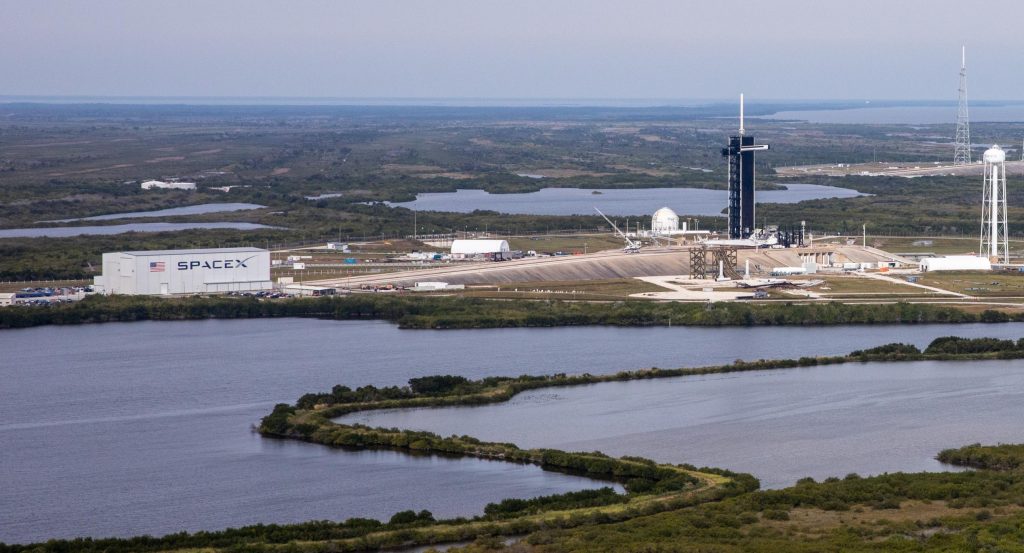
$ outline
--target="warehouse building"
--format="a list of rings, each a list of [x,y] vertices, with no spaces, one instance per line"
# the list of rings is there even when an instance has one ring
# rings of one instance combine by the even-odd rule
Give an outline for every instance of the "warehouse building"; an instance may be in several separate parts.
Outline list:
[[[270,277],[270,253],[266,250],[255,248],[219,248],[209,249],[136,251],[105,253],[102,258],[102,276],[95,277],[95,285],[98,291],[108,294],[146,295],[164,295],[214,293],[265,290],[273,289]]]
[[[951,256],[928,258],[921,259],[920,266],[921,270],[926,272],[933,271],[990,271],[992,268],[990,260],[984,257],[960,255],[958,256]]]
[[[145,190],[156,189],[169,189],[192,190],[196,190],[196,183],[192,182],[170,181],[168,182],[156,180],[149,180],[141,183],[141,188]]]
[[[483,255],[510,251],[510,247],[507,240],[486,239],[471,240],[467,239],[457,239],[452,242],[451,253],[454,256],[466,256]]]

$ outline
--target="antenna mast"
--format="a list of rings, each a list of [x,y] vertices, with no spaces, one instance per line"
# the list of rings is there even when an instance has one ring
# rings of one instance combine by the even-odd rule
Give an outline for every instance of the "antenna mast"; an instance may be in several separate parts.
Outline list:
[[[739,136],[745,136],[744,121],[744,96],[742,92],[740,95],[740,116],[739,123],[740,121],[739,130]]]
[[[971,154],[967,96],[965,48],[962,45],[962,62],[959,76],[958,103],[958,108],[956,124],[954,166],[959,166],[971,164]]]

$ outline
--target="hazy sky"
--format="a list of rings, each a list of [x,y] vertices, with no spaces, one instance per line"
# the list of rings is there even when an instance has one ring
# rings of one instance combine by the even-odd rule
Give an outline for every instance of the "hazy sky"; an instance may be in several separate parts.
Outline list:
[[[955,99],[961,42],[968,46],[969,89],[972,99],[1024,99],[1024,3],[1020,0],[866,0],[689,1],[685,0],[364,0],[236,0],[0,0],[0,95],[408,97],[547,98],[731,98],[741,90],[753,99]]]

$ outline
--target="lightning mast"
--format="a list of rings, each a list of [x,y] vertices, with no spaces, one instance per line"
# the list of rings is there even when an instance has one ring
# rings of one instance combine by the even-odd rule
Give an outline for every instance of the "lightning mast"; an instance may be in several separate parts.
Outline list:
[[[962,62],[960,72],[958,95],[958,106],[955,143],[954,166],[959,166],[971,164],[971,149],[967,96],[966,74],[965,47],[962,47]]]

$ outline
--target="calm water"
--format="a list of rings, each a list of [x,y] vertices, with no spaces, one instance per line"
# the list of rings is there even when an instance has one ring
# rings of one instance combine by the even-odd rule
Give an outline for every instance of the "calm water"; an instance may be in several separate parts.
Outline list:
[[[198,229],[223,229],[252,230],[276,227],[252,223],[238,222],[207,222],[185,223],[161,223],[142,223],[100,226],[57,227],[41,228],[0,229],[0,238],[49,237],[67,237],[81,235],[105,235],[120,234],[130,232],[159,232]]]
[[[684,188],[612,189],[600,189],[601,194],[593,194],[594,189],[546,188],[533,193],[494,194],[481,190],[461,189],[455,192],[418,194],[415,201],[389,204],[425,211],[470,212],[477,210],[492,210],[504,213],[550,215],[595,214],[595,207],[610,215],[637,215],[651,213],[666,205],[681,215],[699,215],[710,216],[721,215],[727,203],[727,191]],[[854,190],[828,186],[786,183],[788,190],[770,190],[757,192],[758,203],[794,203],[813,199],[857,197],[861,194]]]
[[[43,222],[53,222],[96,221],[123,219],[191,215],[260,209],[267,206],[249,203],[207,203],[159,210],[135,212],[125,212],[86,217],[47,221]]]
[[[838,124],[906,124],[910,125],[941,124],[953,125],[956,121],[957,107],[951,104],[950,106],[909,106],[877,108],[871,107],[853,109],[833,110],[784,111],[765,117],[771,119],[804,120],[815,123]],[[1017,122],[1024,121],[1024,104],[1000,106],[970,106],[970,122]]]
[[[442,516],[478,514],[485,503],[512,496],[527,497],[598,485],[576,478],[498,462],[411,457],[391,452],[344,452],[307,444],[263,440],[249,428],[277,402],[292,402],[304,392],[328,389],[335,384],[400,384],[415,376],[448,373],[472,377],[563,372],[607,373],[629,368],[717,364],[734,360],[840,353],[897,339],[922,345],[942,335],[1021,337],[1024,324],[827,328],[583,328],[444,331],[404,331],[386,323],[283,319],[122,323],[0,331],[0,380],[0,542],[29,542],[53,537],[127,535],[221,528],[259,522],[287,522],[318,518],[385,517],[403,508],[428,509]],[[656,423],[638,434],[648,409],[620,401],[624,397],[648,398],[648,391],[601,386],[558,391],[558,397],[579,393],[585,403],[589,391],[634,432],[595,434],[591,424],[572,414],[582,431],[570,444],[591,439],[609,452],[646,452],[656,456],[743,469],[756,458],[790,458],[785,449],[736,450],[733,431],[747,423],[706,416],[707,441],[676,440]],[[757,401],[757,383],[816,374],[810,371],[789,371],[764,377],[721,378],[705,400],[724,409]],[[483,409],[472,417],[486,424],[480,434],[529,445],[560,438],[557,424],[532,426],[494,418]],[[829,403],[811,384],[790,390],[777,383],[763,401],[779,409],[808,402]],[[808,434],[798,474],[831,473],[840,464]],[[871,408],[851,411],[839,428],[892,428],[894,418]],[[966,434],[979,429],[957,404],[946,402],[948,413],[935,419],[957,422]],[[915,459],[898,452],[891,457],[897,468],[916,469]],[[535,421],[534,400],[515,399],[525,417]],[[798,435],[804,427],[783,418],[779,425]],[[665,400],[654,399],[649,408],[666,409]],[[422,419],[442,418],[450,416],[439,410]],[[659,381],[654,389],[670,389],[669,381]],[[667,398],[686,393],[685,385]]]
[[[896,472],[952,470],[933,459],[941,449],[975,443],[1020,442],[1024,435],[1019,423],[1024,413],[1024,365],[1017,361],[863,364],[605,384],[565,389],[541,390],[519,395],[509,403],[487,407],[382,412],[353,416],[348,419],[376,426],[427,429],[445,434],[468,434],[486,440],[507,440],[525,447],[550,447],[586,451],[599,450],[616,455],[639,455],[663,461],[725,467],[757,475],[765,487],[784,487],[805,476],[823,478],[856,472],[863,475]]]

